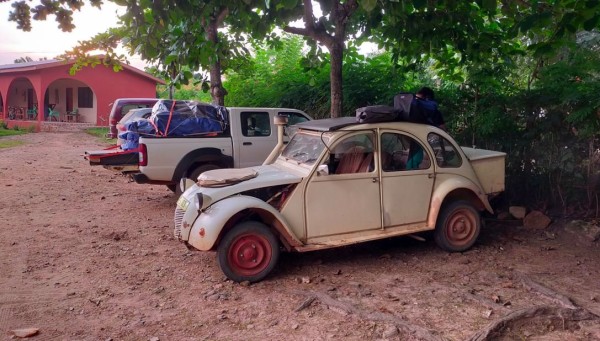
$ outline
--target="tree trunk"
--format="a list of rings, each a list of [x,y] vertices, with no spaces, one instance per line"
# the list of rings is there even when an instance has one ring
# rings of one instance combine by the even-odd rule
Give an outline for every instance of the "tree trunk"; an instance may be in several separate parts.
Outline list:
[[[335,42],[330,48],[330,60],[331,66],[330,75],[331,107],[330,112],[332,118],[343,116],[343,88],[342,73],[343,57],[344,43]]]
[[[212,103],[216,105],[224,106],[224,99],[227,93],[222,84],[221,70],[221,63],[219,53],[219,51],[215,51],[215,58],[213,62],[210,66],[210,91],[212,99]],[[214,47],[217,47],[219,43],[218,30],[224,19],[228,14],[228,8],[222,7],[216,15],[212,17],[207,25],[203,25],[206,31],[207,39],[212,42]]]

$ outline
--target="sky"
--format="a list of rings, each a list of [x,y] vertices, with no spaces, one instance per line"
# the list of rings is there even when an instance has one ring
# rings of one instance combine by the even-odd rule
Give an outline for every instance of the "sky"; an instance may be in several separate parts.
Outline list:
[[[113,3],[105,2],[100,9],[87,5],[83,6],[81,11],[75,11],[73,17],[76,28],[71,32],[62,32],[53,16],[49,16],[47,21],[40,21],[32,20],[32,30],[28,32],[18,30],[16,22],[7,20],[9,13],[12,9],[11,5],[12,1],[0,2],[0,65],[11,64],[18,58],[29,56],[35,61],[44,57],[51,59],[75,47],[80,40],[86,40],[98,33],[103,32],[110,27],[117,27],[117,11],[122,9]],[[143,69],[145,64],[139,57],[128,57],[131,65]],[[35,0],[29,4],[33,7],[40,2]],[[121,53],[127,55],[124,49]]]

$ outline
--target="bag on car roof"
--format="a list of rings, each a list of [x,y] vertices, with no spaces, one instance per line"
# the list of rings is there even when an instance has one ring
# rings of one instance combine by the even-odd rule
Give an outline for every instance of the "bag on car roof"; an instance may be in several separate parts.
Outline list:
[[[367,123],[388,122],[397,121],[400,115],[400,110],[396,109],[396,108],[384,105],[376,105],[372,106],[368,106],[356,109],[356,118],[357,122],[362,123]]]

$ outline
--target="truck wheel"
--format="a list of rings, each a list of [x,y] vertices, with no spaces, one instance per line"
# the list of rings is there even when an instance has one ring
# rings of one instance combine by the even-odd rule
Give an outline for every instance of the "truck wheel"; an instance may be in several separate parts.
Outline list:
[[[437,221],[434,238],[439,247],[447,251],[454,252],[459,252],[464,251],[473,246],[481,230],[481,220],[479,212],[467,201],[456,201],[444,207]]]
[[[278,260],[280,252],[278,240],[269,229],[267,226],[262,223],[254,221],[247,221],[239,224],[234,227],[228,232],[220,243],[217,250],[217,257],[219,265],[224,274],[230,279],[236,282],[248,281],[251,282],[258,282],[267,276],[274,268]]]
[[[205,164],[197,167],[188,174],[190,174],[189,178],[195,181],[196,181],[199,175],[206,171],[222,168],[214,164]]]
[[[195,181],[196,181],[199,175],[206,171],[222,168],[218,166],[213,164],[204,164],[202,165],[197,167],[187,174],[189,174],[189,178]],[[183,192],[180,187],[179,183],[176,185],[167,185],[170,186],[174,186],[174,193],[179,196],[183,193]],[[171,189],[171,187],[168,188]]]
[[[174,193],[177,193],[178,187],[180,186],[176,185],[166,185],[167,188]]]

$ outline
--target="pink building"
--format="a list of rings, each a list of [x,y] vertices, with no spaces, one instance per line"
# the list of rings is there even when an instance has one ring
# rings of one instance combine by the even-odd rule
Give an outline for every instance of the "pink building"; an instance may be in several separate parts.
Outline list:
[[[162,80],[131,66],[123,65],[123,70],[115,73],[111,67],[100,65],[93,67],[85,67],[74,75],[68,73],[73,62],[66,62],[55,60],[47,60],[34,62],[0,65],[0,118],[11,127],[17,125],[22,127],[35,126],[37,131],[41,130],[42,122],[50,121],[84,123],[107,127],[110,107],[116,98],[156,98],[156,84],[166,84]]]

